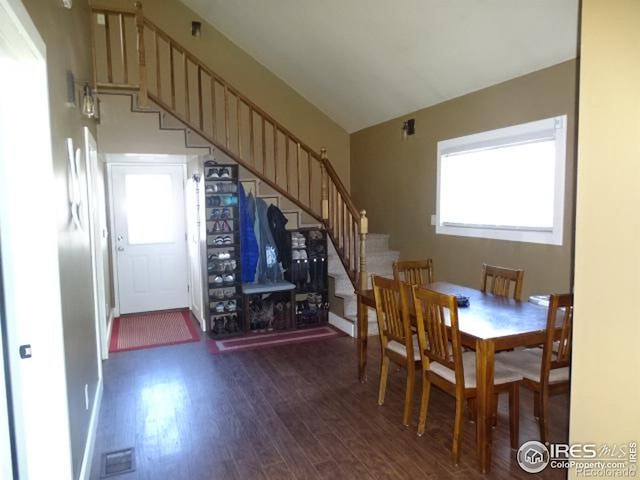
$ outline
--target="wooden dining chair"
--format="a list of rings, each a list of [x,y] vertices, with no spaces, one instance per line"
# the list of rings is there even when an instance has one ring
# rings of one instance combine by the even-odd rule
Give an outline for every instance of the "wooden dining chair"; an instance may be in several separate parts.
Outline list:
[[[425,285],[433,282],[433,262],[431,258],[423,260],[407,261],[397,261],[393,263],[393,268],[394,278],[398,281],[406,282],[411,285]]]
[[[488,290],[491,294],[498,296],[511,297],[516,300],[520,300],[522,290],[524,274],[524,270],[520,269],[514,269],[490,265],[483,263],[482,268],[482,279],[480,291],[485,292]],[[509,294],[513,283],[513,295]]]
[[[418,435],[422,435],[425,431],[431,383],[455,398],[456,407],[453,434],[452,454],[454,463],[459,462],[465,400],[477,397],[476,372],[476,352],[463,352],[461,344],[456,297],[435,292],[423,287],[413,286],[413,295],[422,368],[422,392],[418,428]],[[512,448],[517,448],[518,444],[519,391],[518,386],[521,376],[506,368],[497,366],[494,370],[494,393],[509,392],[510,436]]]
[[[551,394],[567,392],[569,388],[570,372],[571,340],[573,317],[573,294],[551,294],[547,318],[546,339],[542,349],[535,348],[498,353],[496,357],[496,365],[500,364],[504,368],[509,368],[521,374],[523,378],[521,384],[534,392],[534,416],[538,418],[540,430],[540,436],[543,443],[548,441],[548,398]]]
[[[381,364],[378,403],[383,406],[384,402],[390,360],[391,361],[407,370],[407,374],[403,420],[403,425],[408,426],[411,420],[415,378],[416,364],[420,362],[420,353],[418,347],[416,335],[412,333],[407,303],[407,299],[410,294],[408,285],[399,283],[394,280],[372,274],[372,282],[374,293],[381,348]]]

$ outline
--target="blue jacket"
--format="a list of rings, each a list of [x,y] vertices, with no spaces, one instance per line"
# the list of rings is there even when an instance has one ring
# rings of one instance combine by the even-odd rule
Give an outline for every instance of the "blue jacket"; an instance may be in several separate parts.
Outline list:
[[[256,268],[259,256],[258,245],[253,226],[247,200],[243,186],[239,182],[239,204],[240,226],[241,258],[241,274],[242,282],[247,283],[253,282],[255,277]]]

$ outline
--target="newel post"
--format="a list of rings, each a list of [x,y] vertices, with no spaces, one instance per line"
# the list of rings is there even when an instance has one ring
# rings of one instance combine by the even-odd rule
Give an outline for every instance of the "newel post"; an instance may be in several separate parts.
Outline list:
[[[142,4],[139,0],[134,3],[135,7],[135,18],[137,33],[138,71],[139,69],[139,85],[138,102],[141,107],[146,107],[148,103],[147,76],[145,55],[144,36],[144,18],[142,8]]]
[[[321,210],[322,218],[326,223],[329,218],[329,205],[328,182],[328,178],[326,166],[327,157],[326,152],[326,148],[322,147],[320,151],[321,153]]]
[[[359,264],[359,289],[363,291],[367,289],[367,279],[366,256],[366,239],[368,232],[368,220],[366,216],[366,211],[362,210],[360,213],[359,226],[360,245]]]

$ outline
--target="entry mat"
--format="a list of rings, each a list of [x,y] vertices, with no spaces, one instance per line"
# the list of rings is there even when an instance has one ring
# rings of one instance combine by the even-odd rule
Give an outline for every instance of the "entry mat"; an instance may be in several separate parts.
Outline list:
[[[207,343],[210,351],[214,354],[218,354],[281,346],[299,343],[310,342],[338,338],[346,335],[346,334],[330,326],[317,327],[276,333],[260,334],[251,334],[241,337],[228,339],[214,340],[210,339]]]
[[[191,342],[199,341],[200,337],[187,309],[183,310],[163,311],[128,315],[115,318],[113,326],[109,352],[118,352]]]

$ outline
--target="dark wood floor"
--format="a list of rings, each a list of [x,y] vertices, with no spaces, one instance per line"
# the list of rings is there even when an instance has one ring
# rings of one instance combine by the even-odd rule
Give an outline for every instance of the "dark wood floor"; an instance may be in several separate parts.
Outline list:
[[[465,422],[460,466],[452,466],[450,452],[454,407],[453,399],[433,388],[426,434],[419,439],[415,433],[418,394],[414,410],[414,425],[409,429],[400,425],[405,377],[403,372],[392,372],[387,390],[387,403],[381,407],[377,405],[378,343],[374,337],[370,342],[369,383],[361,384],[356,381],[355,341],[346,337],[332,340],[215,356],[208,353],[204,342],[112,354],[104,369],[104,391],[91,478],[100,479],[100,459],[104,452],[135,446],[137,471],[113,478],[120,480],[143,479],[179,480],[222,479],[369,479],[530,478],[517,464],[509,444],[506,398],[501,399],[498,425],[494,431],[492,472],[488,475],[478,473],[475,451],[474,423]],[[551,399],[551,441],[566,441],[568,426],[568,396],[562,395]],[[532,417],[531,393],[521,391],[521,442],[537,438],[537,428]],[[566,478],[565,472],[547,469],[536,478]]]

